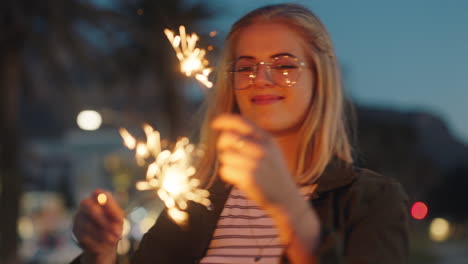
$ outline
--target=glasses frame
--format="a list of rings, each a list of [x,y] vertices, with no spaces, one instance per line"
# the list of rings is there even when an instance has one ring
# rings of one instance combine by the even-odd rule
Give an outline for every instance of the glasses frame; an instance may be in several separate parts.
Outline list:
[[[285,86],[287,87],[291,87],[295,85],[300,76],[303,67],[307,67],[306,63],[301,61],[296,57],[288,55],[283,55],[272,58],[270,62],[260,61],[254,64],[252,72],[249,75],[249,81],[248,85],[243,88],[235,88],[234,79],[233,75],[240,72],[238,71],[234,71],[233,66],[241,59],[238,59],[229,64],[229,68],[228,72],[231,73],[232,85],[235,90],[242,90],[247,89],[254,84],[256,78],[258,74],[259,65],[264,65],[268,76],[271,81],[275,84],[281,87],[284,87],[284,85],[279,84],[273,79],[272,70],[272,64],[277,60],[285,57],[294,59],[298,65],[298,74],[296,80]]]

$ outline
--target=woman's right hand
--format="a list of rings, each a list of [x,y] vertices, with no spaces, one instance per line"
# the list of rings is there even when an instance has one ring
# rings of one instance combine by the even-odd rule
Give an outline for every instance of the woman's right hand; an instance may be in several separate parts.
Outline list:
[[[121,238],[123,229],[123,223],[124,213],[117,203],[112,197],[110,193],[97,189],[91,196],[81,201],[78,211],[74,219],[73,232],[81,247],[84,251],[80,261],[83,263],[115,263],[116,255],[116,250],[117,244]],[[98,197],[101,193],[106,195],[105,203],[99,204]]]

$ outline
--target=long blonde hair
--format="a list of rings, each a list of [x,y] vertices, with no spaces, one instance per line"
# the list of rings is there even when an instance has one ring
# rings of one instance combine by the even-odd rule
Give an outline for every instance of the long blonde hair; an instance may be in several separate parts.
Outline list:
[[[261,7],[249,13],[237,21],[232,27],[227,37],[216,76],[216,86],[207,99],[206,113],[201,127],[200,142],[206,147],[204,157],[198,165],[197,173],[206,186],[210,186],[217,176],[217,168],[216,145],[217,133],[210,128],[210,124],[216,116],[222,113],[239,113],[238,107],[235,101],[234,92],[226,67],[229,63],[235,59],[235,47],[239,33],[243,29],[255,23],[277,23],[284,24],[293,30],[304,40],[307,59],[309,64],[315,68],[316,80],[312,101],[307,116],[300,129],[301,140],[295,175],[298,184],[312,183],[318,178],[332,159],[335,157],[352,164],[351,145],[349,141],[344,110],[345,101],[342,91],[340,73],[330,36],[321,21],[309,10],[302,6],[295,4],[280,4]]]

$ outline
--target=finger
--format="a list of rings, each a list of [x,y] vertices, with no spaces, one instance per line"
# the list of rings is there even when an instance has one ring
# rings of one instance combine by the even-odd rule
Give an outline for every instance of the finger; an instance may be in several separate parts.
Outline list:
[[[99,236],[93,235],[84,235],[86,236],[82,236],[80,240],[79,239],[80,244],[85,250],[96,253],[101,253],[101,251],[106,250],[110,248],[114,248],[118,242],[120,240],[118,239],[112,238],[104,239],[102,234],[98,237]],[[97,232],[93,234],[99,234],[99,230]]]
[[[94,239],[93,237],[84,235],[86,236],[82,236],[78,239],[80,247],[85,250],[90,252],[97,253],[99,252],[99,247],[103,245],[102,244],[101,242]]]
[[[263,137],[264,133],[261,129],[257,128],[253,123],[244,118],[239,115],[227,114],[222,114],[215,119],[212,124],[212,128],[216,130],[229,130],[234,131],[242,135],[260,139]]]
[[[116,200],[115,200],[110,192],[105,191],[101,189],[96,189],[93,193],[92,198],[93,196],[95,200],[99,205],[103,212],[105,218],[106,224],[105,228],[111,231],[117,236],[121,237],[122,233],[123,219],[125,214],[118,204]]]
[[[264,152],[262,144],[251,138],[244,137],[237,133],[232,131],[226,131],[221,133],[218,139],[217,143],[217,147],[220,152],[226,151],[230,149],[234,151],[240,152],[246,154],[247,154],[251,157],[255,158],[259,158],[263,156]]]
[[[244,189],[243,186],[248,185],[250,185],[251,179],[252,178],[248,176],[253,174],[253,173],[252,169],[248,168],[235,166],[231,165],[224,165],[219,168],[219,173],[222,180],[228,183],[232,184],[240,189]]]
[[[116,235],[112,232],[102,228],[98,225],[97,225],[90,219],[86,215],[80,214],[82,215],[77,215],[75,223],[73,227],[73,232],[77,238],[81,246],[85,247],[93,245],[85,244],[85,240],[87,242],[93,241],[96,243],[114,243],[120,239],[120,236]]]
[[[123,211],[115,200],[115,198],[114,200],[110,194],[106,208],[106,213],[109,218],[110,216],[110,219],[113,224],[112,231],[120,237],[122,236],[123,228],[123,220],[125,215]]]
[[[109,222],[106,217],[102,207],[98,205],[94,198],[89,198],[82,200],[80,203],[79,209],[79,213],[77,214],[82,214],[86,215],[89,219],[102,228],[106,228],[107,223]]]
[[[221,152],[218,156],[219,161],[220,161],[222,166],[233,166],[239,169],[249,169],[255,167],[257,163],[257,160],[245,154],[235,151],[223,151],[225,152]]]
[[[121,209],[116,200],[115,200],[110,192],[104,191],[100,189],[96,189],[93,194],[93,195],[98,203],[103,209],[109,219],[109,220],[119,222],[123,220],[124,214],[123,210]]]
[[[99,226],[100,229],[105,230],[112,232],[115,236],[120,237],[122,232],[123,219],[119,220],[115,220],[113,221],[108,218],[102,207],[95,202],[94,198],[89,198],[84,200],[80,203],[80,207],[79,212],[85,216],[86,216],[89,222],[93,222],[95,225]]]

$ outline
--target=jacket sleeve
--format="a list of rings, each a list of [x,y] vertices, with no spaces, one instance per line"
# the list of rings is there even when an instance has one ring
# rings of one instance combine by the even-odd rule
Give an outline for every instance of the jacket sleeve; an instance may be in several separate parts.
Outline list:
[[[399,183],[392,181],[378,182],[373,187],[371,192],[362,191],[363,194],[358,196],[354,201],[352,211],[344,237],[344,255],[345,263],[353,264],[380,263],[378,264],[395,263],[406,263],[409,252],[409,228],[408,199]]]
[[[190,231],[186,227],[177,225],[169,217],[166,210],[163,210],[153,227],[144,235],[137,249],[132,256],[130,263],[140,264],[151,263],[155,263],[159,264],[166,263],[193,263],[193,260],[191,256],[191,244],[188,242],[193,240],[190,236]]]

